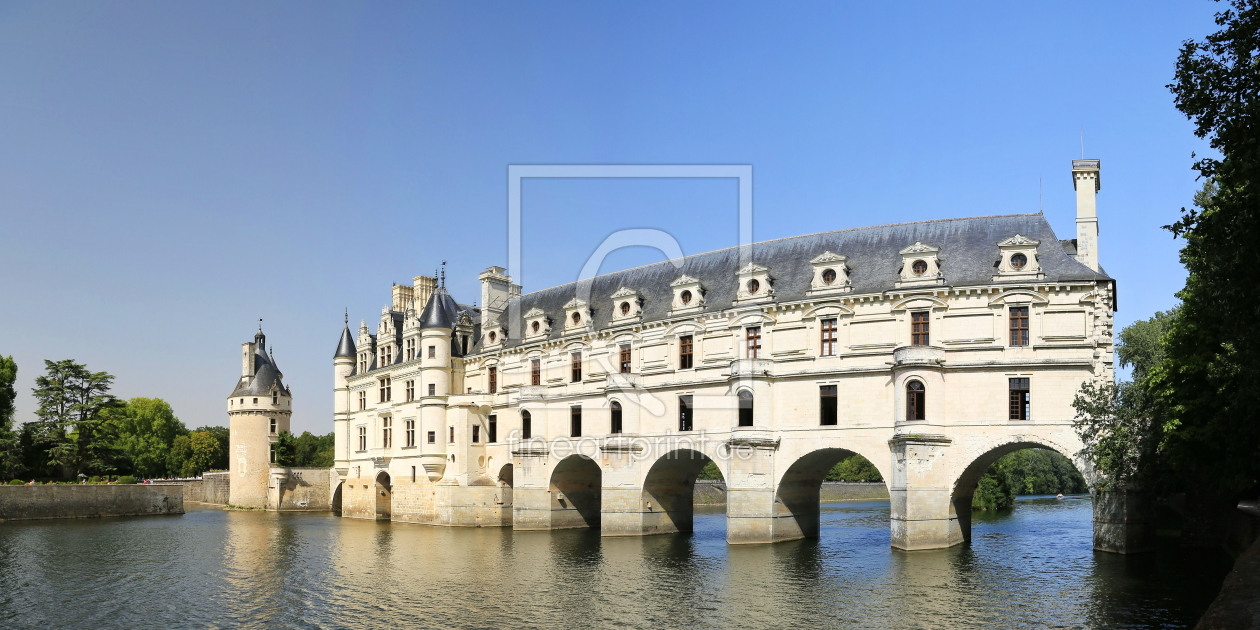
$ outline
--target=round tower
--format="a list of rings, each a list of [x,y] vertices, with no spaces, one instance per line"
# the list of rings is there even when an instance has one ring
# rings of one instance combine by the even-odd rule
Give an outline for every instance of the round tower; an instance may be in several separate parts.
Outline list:
[[[459,306],[446,290],[444,284],[433,291],[420,318],[420,352],[423,389],[420,398],[422,433],[422,466],[431,482],[441,479],[445,470],[447,461],[447,443],[450,438],[446,420],[447,398],[450,394],[452,334],[459,312]]]
[[[348,327],[348,311],[347,313],[344,328],[333,359],[334,369],[334,433],[335,437],[334,456],[337,468],[344,468],[348,466],[349,440],[349,423],[351,408],[351,397],[347,379],[355,373],[357,351],[353,336]]]
[[[242,374],[235,389],[228,398],[229,428],[229,469],[230,473],[229,504],[242,507],[266,508],[269,470],[272,464],[272,445],[278,438],[280,432],[289,431],[292,408],[291,391],[282,383],[282,375],[271,356],[267,354],[265,336],[260,328],[253,342],[242,344]]]

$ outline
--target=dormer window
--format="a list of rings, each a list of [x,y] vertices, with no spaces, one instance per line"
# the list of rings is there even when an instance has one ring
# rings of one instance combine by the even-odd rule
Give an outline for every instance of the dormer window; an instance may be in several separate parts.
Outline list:
[[[548,334],[550,330],[550,321],[546,316],[544,311],[536,307],[533,307],[523,315],[526,326],[526,338],[539,337]]]
[[[574,312],[571,316],[572,323],[576,325],[581,323],[581,314],[578,312]]]
[[[584,330],[588,328],[592,322],[591,314],[587,302],[576,297],[564,305],[566,328],[569,331]]]
[[[747,286],[749,294],[753,295],[757,294],[760,289],[760,282],[755,279],[748,281]]]
[[[278,393],[274,392],[273,391],[272,398],[272,404],[274,405],[278,404]]]
[[[1010,260],[1012,269],[1021,270],[1027,265],[1027,256],[1021,253],[1012,256]]]
[[[489,339],[492,343],[496,341],[497,337],[497,333],[495,331],[491,331],[489,334]]]
[[[623,316],[628,315],[631,309],[629,302],[622,302],[619,308],[620,312]]]
[[[912,269],[913,273],[917,276],[921,276],[927,272],[928,264],[923,260],[916,260],[912,265]]]
[[[810,295],[844,293],[851,290],[851,284],[846,263],[847,257],[827,251],[809,261],[813,267],[813,277],[811,281]]]
[[[684,274],[670,283],[673,294],[671,305],[671,314],[694,312],[701,310],[705,303],[705,289],[697,278]]]
[[[773,278],[769,275],[770,268],[754,263],[749,263],[737,272],[737,280],[739,289],[737,293],[735,303],[754,301],[761,302],[772,298],[774,293],[773,284]]]
[[[611,322],[615,324],[638,320],[642,314],[642,300],[639,293],[623,286],[611,295],[613,309],[610,311],[613,315]]]
[[[900,271],[900,280],[896,283],[896,287],[940,285],[945,283],[939,256],[940,247],[934,246],[917,241],[913,244],[898,251],[902,258],[902,267]]]
[[[996,265],[997,273],[993,276],[993,280],[1038,279],[1045,278],[1037,259],[1037,251],[1040,241],[1017,234],[997,243],[999,249],[1000,257]]]
[[[836,272],[832,269],[828,268],[823,271],[822,278],[824,283],[829,285],[834,283],[836,278]]]
[[[685,305],[689,304],[692,300],[692,292],[689,290],[684,290],[680,295],[680,299],[681,303]]]
[[[536,334],[539,332],[540,328],[540,322],[536,321],[534,321],[531,325],[531,331]]]

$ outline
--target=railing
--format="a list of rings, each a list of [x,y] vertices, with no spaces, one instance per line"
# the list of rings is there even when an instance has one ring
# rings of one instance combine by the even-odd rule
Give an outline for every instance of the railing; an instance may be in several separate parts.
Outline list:
[[[519,386],[519,400],[541,400],[544,396],[545,387],[540,385]]]
[[[611,373],[607,375],[606,388],[611,389],[620,390],[633,389],[639,387],[639,375],[628,373]]]
[[[736,359],[730,363],[730,377],[769,376],[772,368],[773,362],[766,359]]]
[[[930,346],[904,346],[894,349],[894,365],[898,367],[904,366],[917,365],[934,367],[943,364],[945,360],[945,351],[941,348]]]

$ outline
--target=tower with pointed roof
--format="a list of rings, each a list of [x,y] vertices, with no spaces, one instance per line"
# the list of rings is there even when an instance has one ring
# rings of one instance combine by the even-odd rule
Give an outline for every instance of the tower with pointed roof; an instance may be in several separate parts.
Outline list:
[[[292,412],[292,398],[290,390],[282,381],[283,376],[266,347],[266,339],[260,325],[254,341],[242,344],[242,373],[235,388],[228,399],[229,427],[229,462],[230,480],[229,503],[237,507],[267,508],[269,472],[272,462],[272,445],[278,438],[280,432],[289,431]]]

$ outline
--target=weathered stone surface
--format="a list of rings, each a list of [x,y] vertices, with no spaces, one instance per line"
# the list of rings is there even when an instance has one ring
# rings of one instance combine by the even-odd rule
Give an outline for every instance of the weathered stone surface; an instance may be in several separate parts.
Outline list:
[[[1132,490],[1116,491],[1096,491],[1093,500],[1094,550],[1126,554],[1155,550],[1155,518],[1153,498],[1145,493]]]
[[[29,486],[0,486],[0,521],[172,514],[183,514],[184,486],[177,484],[129,485],[51,485]]]
[[[1260,540],[1257,540],[1243,555],[1236,560],[1233,570],[1228,574],[1222,586],[1220,593],[1197,624],[1196,630],[1249,630],[1260,629]]]

